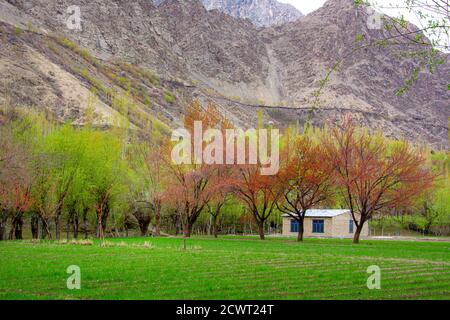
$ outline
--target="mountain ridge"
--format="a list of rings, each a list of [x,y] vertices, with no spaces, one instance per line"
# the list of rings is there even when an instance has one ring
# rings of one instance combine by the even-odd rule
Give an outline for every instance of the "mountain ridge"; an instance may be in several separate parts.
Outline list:
[[[208,10],[218,10],[231,16],[238,19],[249,19],[256,27],[266,27],[291,22],[303,17],[303,14],[293,6],[289,4],[279,2],[276,0],[200,0],[205,8]],[[153,0],[153,2],[157,7],[167,0]]]
[[[401,57],[391,48],[366,48],[346,58],[324,88],[318,106],[314,106],[312,99],[328,69],[338,60],[348,55],[355,43],[355,35],[362,34],[367,38],[377,38],[381,31],[367,29],[367,17],[363,8],[355,8],[352,0],[330,0],[320,9],[294,22],[259,29],[246,19],[237,19],[216,10],[207,11],[197,0],[167,0],[158,7],[145,0],[137,0],[133,4],[113,1],[109,6],[104,0],[80,1],[83,30],[74,32],[64,29],[65,10],[71,1],[41,1],[1,0],[2,9],[0,16],[5,34],[22,50],[31,51],[43,59],[52,59],[71,75],[75,67],[49,53],[47,48],[33,35],[26,32],[22,37],[14,35],[14,23],[20,24],[25,30],[28,19],[49,34],[61,34],[87,50],[108,67],[124,61],[140,68],[151,70],[161,79],[160,87],[149,84],[144,88],[152,102],[152,109],[141,108],[147,113],[158,117],[172,127],[179,126],[183,108],[192,99],[215,102],[221,111],[240,127],[254,126],[257,120],[256,110],[263,112],[266,118],[282,126],[297,122],[301,125],[312,115],[313,125],[322,125],[327,122],[337,122],[343,114],[350,113],[357,122],[374,130],[381,130],[391,137],[405,137],[411,140],[423,140],[435,147],[448,147],[449,96],[445,81],[450,69],[447,56],[445,64],[435,74],[421,73],[413,88],[402,97],[396,97],[395,92],[417,63],[413,59]],[[6,70],[6,81],[19,71],[13,56],[2,50],[0,57],[0,69]],[[82,65],[112,88],[118,86],[94,65]],[[119,69],[118,73],[142,83],[126,70]],[[172,104],[164,100],[168,90],[176,97]],[[32,70],[32,61],[25,60],[20,67]],[[88,88],[93,86],[75,73],[83,86]],[[34,70],[24,83],[35,78]],[[17,102],[29,101],[23,95]],[[46,78],[39,77],[47,87]],[[108,101],[102,99],[104,104],[108,107]],[[0,96],[6,92],[0,88]]]
[[[236,18],[248,18],[258,27],[265,27],[282,24],[298,20],[299,18],[303,17],[303,14],[290,4],[281,3],[275,0],[202,0],[203,4],[208,10],[217,9],[229,14]]]

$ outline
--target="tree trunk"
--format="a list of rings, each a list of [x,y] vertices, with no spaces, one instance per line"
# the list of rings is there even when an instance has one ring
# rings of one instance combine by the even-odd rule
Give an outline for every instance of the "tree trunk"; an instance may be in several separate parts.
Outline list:
[[[6,224],[5,224],[2,222],[0,222],[0,241],[4,240],[5,234]]]
[[[105,209],[103,211],[102,218],[102,222],[103,234],[105,234],[106,233],[107,221],[109,214],[109,206],[108,202],[105,206]]]
[[[212,234],[214,237],[215,238],[217,238],[217,218],[219,215],[216,211],[215,213],[211,212],[211,209],[210,209],[211,220],[211,224]]]
[[[213,228],[213,234],[214,238],[218,238],[218,227],[216,223],[214,223]]]
[[[40,230],[40,239],[45,239],[46,237],[46,229],[44,220],[41,216],[39,222],[41,227]]]
[[[135,212],[134,210],[133,215],[137,221],[139,226],[141,236],[145,237],[148,236],[148,229],[151,222],[151,216],[146,214],[142,209],[135,209]]]
[[[263,222],[259,222],[258,224],[258,228],[260,239],[261,240],[265,240],[264,224],[264,220]]]
[[[85,239],[88,239],[88,222],[87,215],[87,211],[86,209],[83,215],[83,226]]]
[[[34,239],[38,239],[39,237],[39,216],[34,213],[32,213],[31,220],[31,228],[32,238]]]
[[[105,218],[102,222],[102,230],[103,234],[106,234],[106,230],[107,224],[106,225],[106,220]]]
[[[150,223],[150,219],[141,219],[138,221],[141,234],[141,236],[146,237],[148,234],[148,228]]]
[[[155,232],[155,236],[160,236],[160,232],[161,216],[161,201],[157,200],[156,202],[155,200],[155,215],[156,221]]]
[[[20,216],[16,223],[15,230],[15,239],[20,240],[24,239],[23,238],[23,220],[22,216]]]
[[[182,223],[180,216],[178,213],[177,211],[173,217],[175,225],[175,235],[177,236],[179,235],[181,231],[183,226]]]
[[[101,217],[99,217],[97,223],[97,227],[96,234],[97,238],[103,239],[104,238],[103,223]]]
[[[98,214],[97,229],[96,234],[98,238],[103,239],[106,232],[106,223],[109,213],[109,206],[107,202],[103,208],[102,208],[100,213]]]
[[[360,235],[362,230],[363,224],[364,223],[360,222],[356,229],[354,236],[353,241],[354,244],[358,244],[360,239]]]
[[[41,231],[41,239],[46,239],[47,237],[47,235],[50,239],[52,238],[49,226],[49,221],[45,218],[41,217],[41,222],[42,226]]]
[[[72,223],[72,217],[70,214],[68,218],[67,217],[66,228],[66,239],[69,240],[70,236],[70,227]]]
[[[78,239],[78,235],[79,225],[78,216],[75,215],[73,218],[72,222],[73,228],[73,233],[74,239]]]
[[[14,240],[14,231],[15,227],[13,223],[12,225],[9,232],[8,239],[9,240]]]
[[[184,227],[183,233],[185,238],[190,238],[192,230],[192,224],[189,222],[188,221]]]
[[[11,227],[9,235],[9,240],[15,240],[13,239],[20,240],[24,237],[22,237],[23,219],[22,213],[20,213],[13,216]]]
[[[8,216],[6,212],[1,212],[0,221],[0,241],[4,240],[6,235],[6,227]]]
[[[299,223],[298,235],[297,240],[298,242],[302,242],[303,241],[304,229],[304,223],[303,219],[301,219],[298,221]]]
[[[55,236],[56,240],[60,240],[60,215],[58,212],[55,217]]]

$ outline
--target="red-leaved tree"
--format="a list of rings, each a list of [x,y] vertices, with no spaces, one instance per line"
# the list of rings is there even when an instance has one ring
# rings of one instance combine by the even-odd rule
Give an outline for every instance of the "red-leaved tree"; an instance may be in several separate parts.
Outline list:
[[[230,184],[235,195],[244,203],[252,214],[258,226],[258,232],[261,240],[265,240],[264,226],[276,207],[277,202],[281,196],[280,188],[277,187],[278,180],[275,175],[261,175],[260,166],[248,164],[249,165],[241,165],[237,167],[233,176],[230,180]]]
[[[281,190],[282,195],[279,202],[277,202],[277,206],[280,211],[288,215],[297,221],[299,225],[298,232],[298,241],[303,241],[304,225],[304,220],[307,210],[311,209],[326,202],[331,200],[333,190],[332,186],[333,168],[329,161],[324,161],[325,155],[325,150],[322,145],[313,142],[310,138],[302,136],[297,136],[292,138],[288,135],[287,140],[281,153],[281,167],[278,176],[278,186]]]
[[[32,178],[29,172],[28,164],[29,160],[29,155],[23,147],[16,141],[12,132],[11,124],[9,123],[0,127],[0,240],[4,240],[6,236],[6,223],[9,217],[11,218],[11,227],[9,235],[9,239],[22,239],[23,215],[31,206],[33,202],[30,191],[32,183]]]
[[[193,226],[201,213],[213,199],[217,200],[218,194],[222,192],[229,186],[226,174],[227,172],[226,166],[221,164],[213,164],[202,161],[198,163],[195,158],[195,152],[194,147],[196,143],[201,145],[203,151],[207,143],[201,136],[202,141],[194,141],[195,137],[194,130],[195,122],[201,122],[202,130],[212,129],[216,129],[222,132],[231,126],[228,120],[221,116],[215,105],[210,104],[205,110],[198,101],[195,101],[187,107],[184,123],[184,127],[191,135],[191,156],[190,163],[186,164],[178,164],[174,163],[170,156],[171,152],[170,146],[163,152],[165,164],[171,174],[173,182],[164,194],[164,198],[171,206],[175,207],[182,223],[185,237],[190,237]]]
[[[366,131],[357,129],[353,124],[351,118],[347,117],[344,121],[342,128],[335,127],[327,134],[323,138],[321,142],[326,150],[324,161],[328,161],[334,169],[335,182],[341,191],[342,198],[351,212],[356,226],[353,242],[358,243],[363,225],[376,214],[384,210],[408,205],[424,192],[431,187],[434,177],[426,163],[426,159],[422,152],[405,141],[390,142],[381,135],[371,135]]]

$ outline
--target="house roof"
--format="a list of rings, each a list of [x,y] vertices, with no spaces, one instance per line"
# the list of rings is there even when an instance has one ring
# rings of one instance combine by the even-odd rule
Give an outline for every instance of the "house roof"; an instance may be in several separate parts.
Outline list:
[[[332,217],[351,212],[347,209],[311,209],[306,211],[305,217]],[[287,214],[284,214],[283,217],[291,217]]]

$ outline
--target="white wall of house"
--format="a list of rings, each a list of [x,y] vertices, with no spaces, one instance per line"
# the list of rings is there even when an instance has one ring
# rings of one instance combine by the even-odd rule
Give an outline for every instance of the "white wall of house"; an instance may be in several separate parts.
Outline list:
[[[353,221],[351,214],[348,210],[348,212],[331,217],[305,217],[304,224],[304,237],[325,237],[329,238],[333,237],[338,238],[353,238],[356,227],[353,222],[353,233],[350,227],[350,221]],[[283,221],[282,234],[286,236],[297,236],[298,232],[291,232],[291,222],[292,218],[283,216]],[[318,231],[322,231],[320,227],[313,231],[313,221],[315,220],[323,221],[323,233]],[[369,231],[368,222],[366,222],[361,233],[362,238],[369,235]]]

